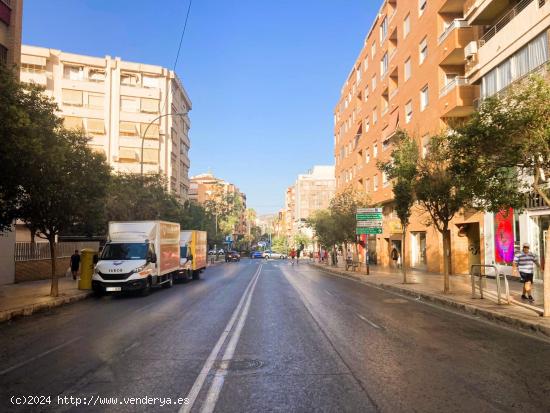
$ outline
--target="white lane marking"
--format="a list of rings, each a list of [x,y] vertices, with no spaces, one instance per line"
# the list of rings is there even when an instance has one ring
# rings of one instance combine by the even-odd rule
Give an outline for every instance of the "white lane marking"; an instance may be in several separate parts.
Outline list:
[[[0,376],[4,375],[10,372],[30,363],[49,354],[54,352],[75,342],[81,339],[83,337],[76,337],[64,343],[50,349],[44,352],[30,358],[26,360],[4,370],[0,371]]]
[[[243,310],[240,315],[239,320],[227,346],[222,358],[222,368],[217,370],[207,396],[202,408],[201,413],[210,413],[214,411],[215,407],[223,386],[227,370],[233,357],[243,328],[246,320],[250,305],[254,290],[259,278],[259,273],[249,293]]]
[[[326,290],[324,290],[326,294],[331,295],[329,296],[333,296],[333,295],[330,291]]]
[[[180,408],[179,413],[189,413],[191,410],[206,379],[208,374],[217,358],[218,354],[237,319],[239,313],[245,302],[249,292],[260,272],[262,268],[261,262],[256,272],[248,284],[242,296],[229,321],[210,354],[206,360],[189,393],[185,397],[189,400],[188,404],[184,405]]]
[[[358,317],[365,322],[369,324],[373,327],[379,329],[380,329],[380,326],[379,326],[362,315],[358,313],[356,313],[357,318]]]

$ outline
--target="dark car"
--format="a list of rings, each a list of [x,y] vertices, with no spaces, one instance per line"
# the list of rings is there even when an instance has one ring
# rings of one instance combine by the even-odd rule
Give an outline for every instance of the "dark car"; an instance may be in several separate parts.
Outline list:
[[[254,251],[253,253],[252,251],[251,258],[255,259],[259,258],[263,258],[263,252],[261,251]]]
[[[231,262],[231,261],[235,262],[239,262],[240,260],[240,254],[236,251],[231,251],[227,253],[226,258],[226,262]]]

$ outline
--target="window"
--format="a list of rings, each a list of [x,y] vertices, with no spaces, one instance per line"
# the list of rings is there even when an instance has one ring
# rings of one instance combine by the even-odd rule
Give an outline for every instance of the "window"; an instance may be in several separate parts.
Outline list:
[[[403,25],[403,36],[404,38],[409,34],[410,30],[410,14],[406,14],[408,15],[404,18]]]
[[[139,155],[138,150],[137,148],[125,147],[119,147],[119,153],[118,157],[120,162],[135,162],[139,161]]]
[[[104,105],[104,95],[102,94],[93,94],[89,93],[88,96],[88,104],[89,108],[96,109],[103,109]]]
[[[390,145],[390,140],[389,138],[385,140],[382,143],[382,150],[385,151],[388,149],[389,149]]]
[[[4,45],[0,44],[0,64],[7,64],[7,58],[8,50]]]
[[[430,140],[429,135],[424,135],[421,140],[421,144],[422,146],[421,150],[422,158],[425,158],[428,152],[429,146],[429,142]]]
[[[377,123],[378,119],[377,109],[376,106],[373,110],[372,117],[374,126]]]
[[[365,182],[365,191],[368,193],[370,190],[370,180],[368,177]]]
[[[376,142],[373,146],[373,157],[376,158],[378,157],[378,147]]]
[[[419,16],[421,16],[424,12],[427,6],[427,0],[419,0]]]
[[[371,83],[372,89],[374,91],[376,89],[377,83],[376,75],[377,74],[373,75]]]
[[[102,119],[87,119],[87,132],[91,134],[100,135],[105,135],[105,127],[104,120]]]
[[[159,138],[159,126],[160,125],[152,123],[154,124],[141,124],[141,136],[142,136],[146,139],[154,139],[158,140]]]
[[[381,44],[382,42],[386,37],[388,32],[388,22],[387,17],[384,17],[380,26],[380,40]]]
[[[387,52],[386,52],[381,60],[380,65],[380,67],[381,77],[385,75],[388,69],[388,56]]]
[[[376,42],[372,42],[374,43],[371,46],[371,57],[373,60],[376,53]]]
[[[382,172],[382,182],[384,187],[387,187],[389,185],[389,181],[388,176],[386,172]]]
[[[408,123],[411,121],[413,113],[412,106],[412,101],[410,100],[406,103],[405,108],[405,122]]]
[[[84,76],[84,71],[82,66],[64,66],[64,78],[72,80],[83,80]]]
[[[420,110],[422,111],[427,107],[429,102],[428,85],[425,85],[420,92]]]
[[[120,82],[122,85],[129,86],[137,86],[139,82],[139,78],[138,75],[134,74],[126,73],[121,73],[121,78]]]
[[[143,98],[141,98],[141,112],[152,113],[158,113],[159,111],[159,100],[155,99]],[[177,111],[173,111],[174,114]]]
[[[373,190],[375,193],[378,189],[378,175],[375,175],[373,178]]]
[[[404,66],[404,80],[407,81],[411,76],[411,59],[410,57],[405,61]]]
[[[90,81],[97,82],[103,82],[105,79],[105,71],[102,69],[90,69],[89,72],[88,78]]]
[[[368,56],[364,58],[362,66],[363,66],[363,71],[367,71],[368,67]]]
[[[364,121],[364,131],[367,132],[370,130],[370,123],[369,118],[366,118]]]
[[[419,46],[419,64],[422,64],[425,60],[427,56],[428,52],[427,42],[427,38],[425,37],[421,42]]]
[[[119,127],[119,132],[120,136],[138,136],[138,129],[139,125],[138,123],[130,122],[120,122]]]
[[[83,118],[69,116],[65,116],[63,120],[64,126],[67,129],[83,129]]]
[[[364,100],[367,101],[369,94],[369,88],[370,87],[366,86],[364,92]]]
[[[361,80],[361,71],[359,67],[357,70],[356,68],[356,84],[359,84]]]
[[[139,112],[139,98],[128,97],[122,96],[121,99],[121,111],[126,112],[130,112],[132,113]]]
[[[143,77],[143,87],[148,88],[158,88],[159,86],[159,79],[158,77],[154,77],[145,75]]]
[[[62,89],[62,102],[64,105],[77,106],[82,106],[83,104],[83,92],[79,90],[66,89]]]
[[[370,148],[366,148],[365,153],[365,162],[367,165],[370,161]]]

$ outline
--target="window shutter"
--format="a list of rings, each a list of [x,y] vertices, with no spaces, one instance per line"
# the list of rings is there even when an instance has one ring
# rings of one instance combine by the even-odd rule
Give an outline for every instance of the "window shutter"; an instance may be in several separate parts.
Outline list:
[[[158,113],[159,111],[159,100],[146,98],[142,98],[141,101],[141,110],[142,112],[153,113]]]
[[[141,124],[141,130],[142,136],[143,136],[148,139],[159,139],[159,125],[157,124],[151,124],[148,128],[148,124]]]
[[[89,119],[87,120],[88,132],[91,133],[104,135],[105,133],[105,127],[103,119]]]
[[[64,125],[66,129],[83,129],[83,119],[78,117],[75,117],[68,116],[64,117]]]
[[[80,106],[82,106],[83,102],[83,92],[78,90],[66,89],[62,89],[62,102],[65,104]]]

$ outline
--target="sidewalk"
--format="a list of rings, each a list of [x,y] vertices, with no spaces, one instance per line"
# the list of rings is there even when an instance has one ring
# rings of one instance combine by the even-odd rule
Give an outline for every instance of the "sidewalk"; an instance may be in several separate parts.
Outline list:
[[[16,284],[0,285],[0,322],[7,321],[15,317],[25,315],[30,315],[36,312],[41,311],[84,299],[92,295],[91,291],[82,290],[78,290],[77,285],[77,281],[67,277],[59,278],[59,297],[49,297],[51,280],[46,280],[32,281]]]
[[[408,284],[403,284],[400,270],[371,266],[369,276],[362,272],[346,271],[341,264],[337,268],[328,265],[310,262],[311,265],[336,275],[357,279],[363,283],[373,285],[388,290],[420,298],[432,302],[457,309],[495,321],[499,321],[519,329],[543,334],[546,338],[550,338],[550,318],[543,318],[534,311],[512,304],[506,304],[498,305],[496,301],[490,298],[472,298],[470,277],[463,275],[454,275],[450,277],[451,294],[443,294],[443,275],[413,270],[407,272]],[[517,281],[509,280],[510,296],[517,301],[521,301],[522,284]],[[536,284],[533,289],[533,295],[536,299],[534,304],[538,307],[542,307],[542,285]],[[487,291],[496,291],[496,283],[494,279],[487,279]]]

